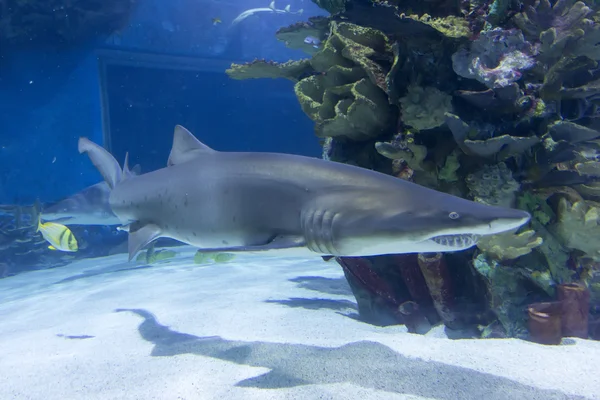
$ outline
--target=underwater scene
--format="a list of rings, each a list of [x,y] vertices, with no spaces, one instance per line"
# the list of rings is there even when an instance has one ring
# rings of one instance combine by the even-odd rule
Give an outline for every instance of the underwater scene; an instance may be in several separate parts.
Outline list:
[[[250,399],[513,400],[600,399],[600,0],[0,0],[0,400],[18,399]]]

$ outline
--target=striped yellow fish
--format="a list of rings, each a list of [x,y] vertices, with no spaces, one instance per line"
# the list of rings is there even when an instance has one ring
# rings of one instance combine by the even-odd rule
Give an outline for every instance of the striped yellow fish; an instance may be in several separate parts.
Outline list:
[[[38,223],[38,227],[37,231],[39,231],[47,242],[50,243],[49,249],[54,250],[58,250],[68,252],[76,252],[78,249],[78,244],[76,239],[70,229],[64,225],[52,222],[48,222],[42,223],[41,218]]]

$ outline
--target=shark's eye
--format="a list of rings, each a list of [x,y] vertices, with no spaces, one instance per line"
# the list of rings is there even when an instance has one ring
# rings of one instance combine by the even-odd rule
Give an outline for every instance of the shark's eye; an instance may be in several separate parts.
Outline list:
[[[457,219],[461,216],[456,212],[450,212],[448,215],[450,219]]]

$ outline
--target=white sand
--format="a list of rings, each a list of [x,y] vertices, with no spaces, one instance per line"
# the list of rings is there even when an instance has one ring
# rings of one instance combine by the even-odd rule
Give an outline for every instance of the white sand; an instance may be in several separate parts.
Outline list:
[[[126,262],[126,255],[81,261],[62,268],[27,273],[0,280],[0,399],[305,399],[503,399],[600,399],[600,341],[573,340],[571,345],[543,346],[519,340],[452,340],[440,337],[440,329],[425,336],[408,334],[403,327],[376,328],[349,317],[356,314],[354,300],[337,264],[315,260],[239,257],[231,263],[199,266],[192,263],[193,249],[182,247],[177,261],[145,268]]]

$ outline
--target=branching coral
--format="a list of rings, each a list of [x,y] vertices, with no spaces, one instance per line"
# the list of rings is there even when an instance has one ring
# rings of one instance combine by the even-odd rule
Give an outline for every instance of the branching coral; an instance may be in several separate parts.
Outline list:
[[[511,232],[483,237],[477,243],[478,248],[487,254],[501,260],[513,260],[529,253],[535,248],[541,245],[544,240],[536,235],[534,230],[528,230],[517,234]]]

